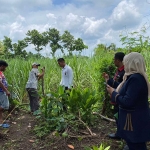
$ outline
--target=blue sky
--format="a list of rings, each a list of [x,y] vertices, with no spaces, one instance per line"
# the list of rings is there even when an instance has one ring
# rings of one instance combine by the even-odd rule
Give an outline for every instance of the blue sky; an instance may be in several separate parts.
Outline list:
[[[107,45],[107,47],[110,43],[114,43],[118,46],[121,46],[119,35],[123,32],[124,33],[135,31],[139,31],[143,25],[149,26],[150,14],[150,0],[142,0],[144,1],[136,0],[6,0],[1,0],[0,11],[0,40],[3,40],[3,37],[6,36],[10,37],[13,41],[13,43],[24,38],[28,30],[36,29],[42,32],[48,30],[48,28],[56,28],[62,33],[66,30],[70,31],[72,35],[76,38],[82,38],[85,43],[89,48],[82,53],[85,55],[91,55],[96,45],[101,43]],[[48,47],[42,51],[42,54],[49,53],[50,48]],[[33,45],[27,49],[35,53]],[[149,28],[147,32],[148,36],[150,33]]]

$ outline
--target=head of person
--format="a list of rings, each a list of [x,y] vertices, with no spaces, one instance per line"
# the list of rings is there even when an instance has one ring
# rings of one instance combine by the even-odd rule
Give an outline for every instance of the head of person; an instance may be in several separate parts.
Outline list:
[[[117,52],[114,57],[114,63],[116,67],[122,67],[123,65],[123,59],[125,55],[123,52]]]
[[[126,55],[125,56],[123,60],[124,68],[126,74],[136,73],[145,74],[146,72],[146,70],[145,61],[143,57],[140,53],[136,52],[132,52]]]
[[[8,66],[8,63],[6,61],[2,60],[0,60],[0,71],[5,71]]]
[[[59,66],[63,68],[64,66],[65,68],[66,63],[65,65],[65,61],[64,58],[59,58],[57,61]]]
[[[32,64],[32,68],[37,68],[41,65],[40,64],[35,62]]]

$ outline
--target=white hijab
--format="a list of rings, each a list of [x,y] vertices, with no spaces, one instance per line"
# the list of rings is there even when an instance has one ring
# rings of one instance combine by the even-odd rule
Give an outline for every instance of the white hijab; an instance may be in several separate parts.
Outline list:
[[[119,85],[116,90],[118,92],[120,90],[127,78],[127,76],[131,75],[132,74],[139,73],[144,76],[145,79],[147,83],[148,89],[148,97],[150,97],[150,84],[148,80],[148,78],[146,72],[145,62],[143,57],[140,53],[136,52],[133,52],[129,53],[129,54],[125,56],[123,60],[125,73],[123,77],[123,80]]]

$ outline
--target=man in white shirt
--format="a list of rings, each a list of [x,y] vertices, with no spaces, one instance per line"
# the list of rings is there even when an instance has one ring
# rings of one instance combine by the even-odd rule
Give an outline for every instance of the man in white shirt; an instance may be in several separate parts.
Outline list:
[[[73,72],[71,67],[64,62],[66,61],[62,58],[60,58],[57,60],[59,65],[62,69],[62,75],[60,85],[64,87],[64,90],[70,90],[73,86]]]
[[[38,70],[38,66],[39,66],[41,65],[37,63],[33,63],[32,65],[32,69],[29,74],[29,77],[27,82],[26,87],[29,97],[30,102],[30,106],[31,112],[33,112],[39,109],[39,96],[37,90],[38,84],[38,80],[42,78],[43,77],[45,72],[45,68],[40,69],[42,70],[42,71],[41,75]]]

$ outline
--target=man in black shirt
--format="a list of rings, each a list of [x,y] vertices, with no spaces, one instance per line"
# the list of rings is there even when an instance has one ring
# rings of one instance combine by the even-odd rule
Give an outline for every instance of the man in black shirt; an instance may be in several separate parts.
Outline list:
[[[125,72],[124,70],[123,59],[125,55],[123,52],[117,52],[114,57],[114,63],[117,68],[116,72],[113,78],[110,78],[108,74],[104,72],[103,75],[104,78],[107,83],[107,84],[116,89],[119,84],[123,81],[123,77]],[[116,139],[122,139],[116,134],[118,133],[114,133],[107,135],[111,138]],[[118,110],[118,105],[117,105],[114,103],[111,104],[114,105],[114,111],[115,115],[117,113],[119,109]],[[116,119],[116,125],[117,123],[117,117]]]

